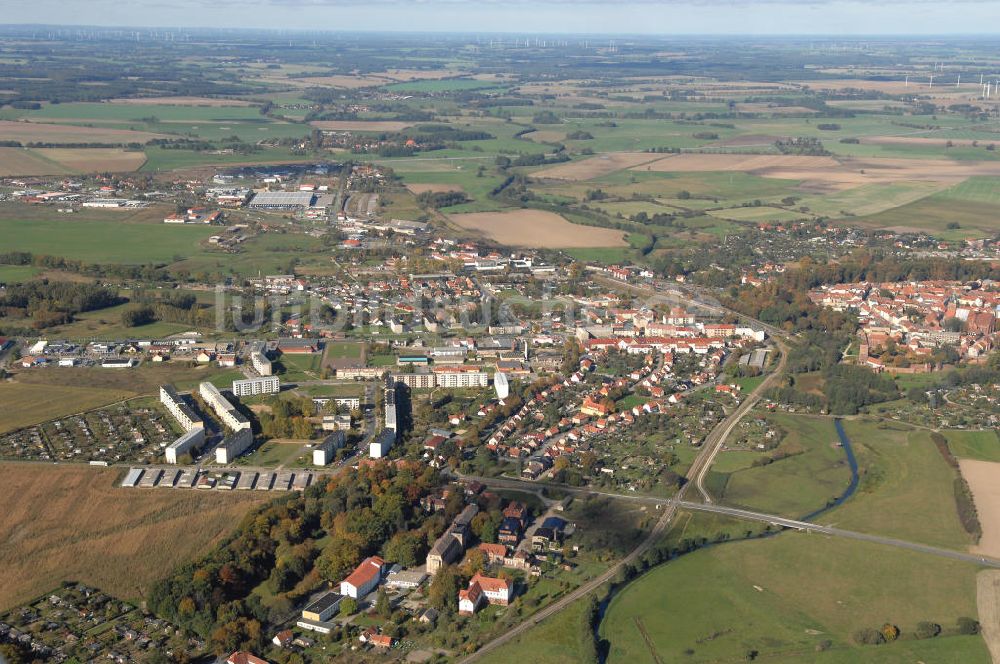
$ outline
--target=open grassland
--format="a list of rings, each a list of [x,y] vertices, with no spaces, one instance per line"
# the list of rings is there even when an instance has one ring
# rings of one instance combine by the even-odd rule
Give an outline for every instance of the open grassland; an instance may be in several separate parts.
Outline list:
[[[171,383],[181,390],[190,390],[205,380],[226,387],[233,379],[243,377],[238,369],[221,369],[213,365],[189,366],[185,363],[156,364],[145,362],[138,367],[128,370],[113,370],[94,367],[52,368],[25,370],[18,373],[15,383],[3,383],[0,387],[11,386],[21,391],[37,390],[37,393],[66,385],[72,385],[74,389],[85,389],[89,391],[104,391],[130,395],[156,395],[161,384]],[[65,406],[75,412],[87,408],[78,401],[76,405]],[[44,419],[51,419],[52,415]]]
[[[973,552],[1000,558],[1000,484],[997,480],[1000,475],[1000,463],[970,459],[960,459],[959,462],[962,475],[971,490],[982,531],[978,544],[972,548]]]
[[[769,464],[743,469],[713,481],[724,488],[719,498],[727,503],[776,514],[797,518],[821,508],[844,492],[849,485],[851,476],[844,450],[837,444],[839,440],[831,419],[782,414],[767,415],[768,422],[787,430],[787,435],[772,455],[787,455]],[[720,466],[712,471],[725,473],[728,456],[735,454],[745,461],[747,453],[726,451],[719,455]],[[755,457],[764,458],[759,453]]]
[[[538,664],[591,664],[584,639],[591,637],[582,628],[586,619],[585,613],[588,608],[587,602],[582,600],[572,603],[569,607],[535,627],[524,635],[481,659],[484,664],[508,664],[512,662],[534,662]]]
[[[119,129],[35,122],[24,122],[5,120],[0,120],[0,141],[18,141],[22,143],[113,143],[117,144],[132,143],[144,143],[157,138],[164,138],[162,134],[124,129]]]
[[[507,212],[456,214],[449,217],[450,221],[463,229],[489,238],[506,245],[536,248],[578,248],[627,246],[622,231],[574,224],[554,213],[536,210],[520,210]]]
[[[22,218],[4,213],[0,217],[0,237],[4,238],[4,250],[28,251],[38,254],[52,255],[96,263],[121,263],[125,264],[168,263],[175,259],[205,253],[199,244],[216,231],[210,227],[158,225],[142,223],[127,223],[130,211],[102,210],[104,220],[84,220],[72,214],[58,218]],[[52,213],[52,209],[47,207],[46,212]]]
[[[146,161],[145,153],[138,151],[128,151],[116,149],[92,148],[47,148],[34,151],[45,159],[53,161],[64,166],[77,173],[98,172],[129,172],[139,169]]]
[[[1000,462],[1000,438],[995,430],[973,431],[966,431],[950,430],[942,432],[947,438],[950,449],[955,456],[964,459],[995,462]]]
[[[856,218],[856,223],[863,226],[893,230],[900,232],[926,232],[945,239],[959,239],[971,237],[985,237],[993,235],[1000,227],[995,205],[976,201],[963,201],[937,196],[932,196],[869,216]],[[958,223],[959,229],[947,229],[949,223]]]
[[[861,480],[857,493],[843,505],[819,518],[821,523],[834,523],[839,527],[889,536],[939,546],[965,550],[970,545],[970,538],[960,524],[954,492],[954,481],[958,473],[948,465],[931,440],[928,431],[907,429],[902,426],[858,420],[844,421],[844,429],[851,441],[858,461]]]
[[[865,185],[820,196],[807,196],[796,202],[796,207],[807,207],[811,213],[819,216],[838,217],[847,215],[860,216],[871,215],[914,202],[939,191],[947,185],[931,182],[897,182]]]
[[[142,598],[154,582],[176,566],[205,553],[230,533],[253,506],[261,502],[263,497],[242,493],[204,495],[196,491],[120,489],[116,485],[120,471],[80,467],[27,464],[4,464],[0,466],[0,482],[5,488],[0,497],[0,563],[5,571],[0,590],[0,609],[7,609],[51,589],[64,580],[76,580],[132,601]]]
[[[41,272],[41,269],[30,266],[0,265],[0,283],[12,284],[31,280]]]
[[[720,210],[708,211],[708,215],[728,220],[760,222],[788,222],[812,218],[810,214],[779,208],[764,206],[747,206]]]
[[[0,381],[0,433],[39,423],[116,402],[135,395],[133,391],[119,388],[95,389],[64,382],[49,385],[29,384],[19,381]],[[57,371],[57,369],[38,369],[37,371]]]
[[[769,539],[724,544],[683,556],[636,579],[613,599],[599,631],[610,643],[609,663],[706,662],[743,661],[748,651],[757,650],[762,661],[839,663],[870,662],[990,662],[985,645],[980,637],[943,636],[932,640],[915,640],[912,635],[918,622],[929,620],[951,629],[960,616],[976,617],[976,567],[871,544],[791,533]],[[899,642],[876,647],[855,645],[851,636],[861,628],[879,628],[888,620],[903,632]]]

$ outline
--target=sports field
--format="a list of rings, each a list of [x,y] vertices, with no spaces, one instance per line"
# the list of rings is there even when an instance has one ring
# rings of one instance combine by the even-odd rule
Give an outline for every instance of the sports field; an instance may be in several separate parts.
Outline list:
[[[980,636],[942,636],[935,639],[915,640],[913,633],[919,621],[933,621],[952,631],[959,616],[976,617],[976,566],[870,544],[787,532],[774,538],[724,544],[683,556],[636,579],[614,598],[600,627],[600,636],[610,642],[609,664],[745,661],[752,650],[759,661],[840,663],[869,662],[888,663],[938,662],[987,664],[990,659]],[[879,628],[888,621],[900,628],[902,636],[898,642],[875,647],[855,645],[853,634],[862,628]]]
[[[573,224],[555,213],[530,209],[505,212],[488,212],[450,215],[450,221],[460,227],[506,245],[535,248],[578,248],[627,246],[623,232],[618,230]]]
[[[120,470],[85,467],[0,464],[0,482],[5,488],[0,495],[0,563],[5,571],[4,583],[0,584],[0,610],[7,609],[53,588],[66,579],[82,582],[124,599],[137,601],[168,571],[210,550],[233,530],[247,512],[265,499],[252,492],[207,495],[197,491],[117,488]]]

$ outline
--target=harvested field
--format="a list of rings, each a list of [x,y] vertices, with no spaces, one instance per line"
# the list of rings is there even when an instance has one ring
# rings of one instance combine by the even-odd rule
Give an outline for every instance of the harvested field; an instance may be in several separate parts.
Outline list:
[[[367,75],[363,76],[359,75],[335,75],[331,76],[312,76],[287,79],[293,83],[304,82],[316,86],[326,86],[347,89],[355,89],[380,86],[396,82],[392,79],[385,77]]]
[[[535,172],[533,177],[566,180],[585,180],[600,177],[621,170],[656,161],[662,158],[658,155],[647,153],[621,152],[603,154],[578,161],[561,164]]]
[[[95,148],[43,148],[34,151],[45,159],[62,165],[74,172],[130,172],[139,169],[146,161],[145,153],[138,151],[128,151],[117,149]]]
[[[1000,162],[951,161],[942,159],[836,158],[821,156],[714,154],[697,154],[689,153],[666,157],[652,163],[631,168],[657,172],[745,172],[764,177],[802,181],[802,185],[806,190],[823,191],[846,189],[867,184],[918,181],[956,184],[969,177],[1000,175]]]
[[[778,169],[805,171],[815,169],[831,169],[841,167],[840,163],[831,157],[819,156],[726,154],[699,154],[689,153],[664,157],[641,168],[633,168],[633,170],[647,170],[661,172],[715,172],[736,171],[751,172],[762,174]]]
[[[21,148],[0,147],[0,177],[18,175],[30,176],[35,175],[51,175],[70,174],[71,170],[56,163],[48,162],[33,151]]]
[[[982,530],[982,535],[978,544],[971,548],[973,552],[1000,558],[1000,480],[1000,463],[968,459],[959,459],[961,473],[971,489]]]
[[[315,121],[309,124],[321,130],[334,131],[353,131],[386,132],[400,131],[412,125],[412,123],[399,121],[375,121],[353,120],[345,120],[341,121]]]
[[[152,584],[176,566],[203,554],[229,534],[251,508],[264,500],[254,492],[204,494],[195,490],[121,489],[116,486],[121,471],[79,466],[54,466],[35,464],[0,464],[0,482],[5,488],[0,499],[0,564],[4,569],[4,583],[0,584],[0,609],[7,609],[55,587],[65,580],[76,580],[133,601],[143,598]]]
[[[429,192],[439,193],[460,192],[464,191],[462,185],[442,183],[418,183],[414,184],[406,184],[408,190],[415,194],[419,194]]]
[[[985,138],[976,140],[968,139],[950,139],[946,137],[935,138],[916,136],[872,136],[859,139],[862,144],[883,145],[915,145],[947,148],[949,142],[955,147],[976,147],[972,144],[985,145],[1000,140],[1000,138],[991,139]]]
[[[113,104],[138,105],[167,105],[190,106],[227,107],[236,106],[253,106],[252,102],[238,99],[194,97],[188,96],[166,96],[162,97],[122,98],[108,100]]]
[[[457,225],[506,245],[535,248],[577,248],[620,247],[627,246],[623,231],[574,224],[554,213],[536,210],[521,210],[512,212],[478,213],[450,215],[449,219]]]
[[[1000,664],[1000,570],[990,569],[980,571],[977,575],[977,599],[978,619],[982,627],[982,636],[987,645],[994,664]]]
[[[144,143],[157,138],[167,138],[164,134],[118,129],[79,126],[40,122],[31,122],[0,120],[0,141],[10,141],[71,144],[108,143],[116,144],[133,143]],[[95,122],[91,118],[86,122]]]

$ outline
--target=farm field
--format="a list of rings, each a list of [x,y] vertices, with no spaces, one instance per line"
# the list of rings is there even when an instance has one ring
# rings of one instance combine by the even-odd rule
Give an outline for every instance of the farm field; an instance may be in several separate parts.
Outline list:
[[[0,383],[0,403],[4,404],[0,411],[0,433],[112,403],[136,395],[132,391],[118,388],[96,389],[68,383],[45,385],[6,381]],[[39,371],[60,371],[57,369],[40,369]]]
[[[0,561],[6,571],[4,584],[0,584],[0,609],[6,609],[59,585],[64,580],[79,581],[133,601],[141,599],[165,572],[208,551],[234,529],[248,511],[263,500],[252,492],[207,495],[191,490],[127,490],[116,487],[120,471],[87,467],[0,464],[0,481],[6,489],[0,497],[0,530],[3,534]]]
[[[98,170],[108,172],[130,172],[138,169],[145,163],[146,157],[142,151],[129,151],[111,148],[17,148],[5,147],[0,149],[0,176],[64,175],[85,173]]]
[[[403,130],[412,125],[412,123],[399,121],[359,120],[330,120],[326,121],[315,121],[309,124],[318,129],[328,131],[347,131],[394,132]]]
[[[855,222],[863,226],[893,230],[901,232],[927,232],[946,240],[991,236],[1000,228],[1000,223],[995,215],[995,206],[987,203],[972,201],[960,201],[942,197],[932,196],[869,216],[856,218]],[[948,229],[948,223],[956,223],[960,226],[956,229]]]
[[[600,636],[610,642],[609,664],[681,661],[702,662],[741,661],[750,650],[758,651],[760,660],[782,662],[852,663],[857,662],[902,663],[915,661],[987,664],[990,659],[981,636],[944,636],[928,640],[914,640],[913,633],[919,621],[933,621],[953,630],[958,617],[976,617],[976,568],[970,565],[864,543],[787,532],[778,536],[759,540],[727,543],[692,553],[658,567],[632,582],[612,600],[600,628]],[[900,641],[876,647],[856,645],[851,636],[861,628],[880,628],[887,621],[901,628]]]
[[[845,432],[851,440],[858,461],[861,480],[857,493],[843,505],[823,515],[818,521],[825,523],[835,523],[842,528],[874,533],[949,548],[964,550],[970,545],[970,538],[960,524],[954,494],[955,471],[948,465],[931,440],[929,432],[909,429],[893,424],[882,425],[862,420],[844,421]]]
[[[0,120],[0,141],[18,141],[22,143],[144,143],[157,138],[164,138],[164,135],[150,132],[111,128],[56,124],[44,122],[31,122]]]
[[[733,221],[774,222],[788,222],[812,218],[811,215],[785,209],[766,206],[750,206],[710,211],[706,213],[711,216]]]
[[[624,233],[618,230],[573,224],[555,213],[535,210],[520,210],[507,212],[456,214],[449,217],[450,221],[463,229],[477,233],[506,245],[536,248],[580,248],[625,246]]]
[[[996,481],[1000,472],[1000,463],[971,459],[960,459],[959,463],[962,476],[970,488],[982,530],[982,535],[976,545],[971,548],[973,552],[1000,558],[1000,484]]]
[[[657,161],[660,157],[649,153],[621,152],[613,152],[550,167],[534,172],[532,176],[543,179],[572,180],[591,180],[621,170]]]

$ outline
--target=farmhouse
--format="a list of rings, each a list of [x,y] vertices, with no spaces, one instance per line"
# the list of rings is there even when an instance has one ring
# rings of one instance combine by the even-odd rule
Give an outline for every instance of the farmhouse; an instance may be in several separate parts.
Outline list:
[[[464,615],[472,615],[485,603],[503,606],[507,606],[512,596],[513,586],[509,580],[484,576],[477,573],[471,580],[467,589],[459,591],[459,614]]]

